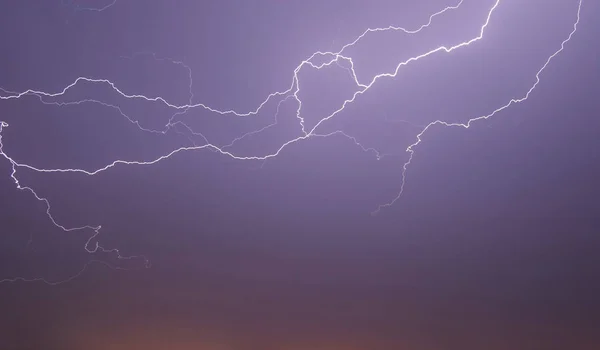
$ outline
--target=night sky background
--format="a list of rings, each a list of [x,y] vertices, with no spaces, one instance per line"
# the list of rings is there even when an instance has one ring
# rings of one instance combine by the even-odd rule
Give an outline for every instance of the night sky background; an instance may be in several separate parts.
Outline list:
[[[145,269],[143,257],[119,261],[114,254],[87,254],[84,248],[92,230],[63,232],[47,218],[44,203],[17,189],[11,177],[11,163],[0,157],[0,280],[18,277],[56,282],[68,279],[93,259],[111,265],[93,263],[78,277],[61,285],[21,281],[0,283],[0,349],[80,350],[121,349],[279,350],[600,349],[600,102],[598,1],[584,0],[577,33],[541,75],[541,81],[529,99],[467,129],[434,126],[424,136],[409,167],[402,198],[373,217],[370,212],[398,195],[407,148],[423,126],[436,119],[459,122],[483,115],[524,94],[535,81],[535,73],[573,29],[578,0],[502,0],[482,40],[452,53],[440,53],[402,67],[396,79],[383,79],[322,128],[323,133],[341,130],[387,155],[380,160],[340,135],[297,142],[266,162],[235,160],[208,150],[183,152],[151,166],[119,165],[96,175],[41,173],[19,168],[17,178],[51,201],[53,216],[64,226],[103,225],[97,241],[105,248],[118,248],[123,256],[145,255],[153,265]],[[434,12],[457,2],[446,0],[329,0],[267,1],[121,0],[98,12],[112,1],[26,1],[0,3],[0,87],[7,91],[60,91],[80,76],[107,79],[128,94],[160,95],[173,104],[202,103],[221,110],[253,111],[269,93],[289,88],[297,64],[317,50],[337,50],[369,27],[400,26],[417,29]],[[117,159],[150,161],[179,147],[205,142],[182,129],[164,134],[143,132],[120,112],[149,129],[160,129],[176,111],[158,103],[122,98],[106,84],[81,83],[58,98],[47,98],[46,103],[93,99],[121,107],[121,111],[95,103],[61,106],[43,104],[35,95],[0,101],[0,119],[11,125],[2,130],[3,151],[17,161],[38,167],[97,169]],[[461,8],[435,18],[430,28],[414,35],[391,32],[372,34],[348,51],[361,82],[393,69],[397,63],[441,45],[453,45],[476,36],[494,0],[466,0]],[[309,128],[357,91],[343,62],[321,71],[305,69],[299,73],[305,121]],[[221,116],[198,108],[176,117],[220,146],[243,134],[273,122],[278,99],[252,117]],[[228,150],[240,155],[266,155],[301,133],[292,99],[280,105],[277,126],[242,140]]]

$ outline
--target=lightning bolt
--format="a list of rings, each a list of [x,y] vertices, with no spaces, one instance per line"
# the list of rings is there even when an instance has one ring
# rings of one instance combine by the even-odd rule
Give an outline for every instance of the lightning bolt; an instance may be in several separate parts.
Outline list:
[[[76,0],[66,1],[67,0],[62,0],[63,7],[64,6],[69,6],[73,7],[75,11],[87,11],[98,12],[102,12],[114,6],[117,2],[117,0],[113,0],[113,1],[108,3],[103,6],[99,7],[87,7],[79,5]]]
[[[12,100],[34,95],[44,104],[62,106],[84,104],[98,104],[116,111],[143,132],[165,134],[172,130],[187,138],[190,142],[190,146],[183,146],[150,160],[129,160],[117,159],[106,165],[95,169],[69,168],[41,168],[17,161],[6,153],[2,141],[2,135],[9,126],[8,122],[0,121],[0,155],[11,164],[11,178],[18,189],[31,193],[38,200],[46,205],[46,214],[54,226],[66,232],[79,231],[88,231],[92,232],[85,245],[85,250],[89,253],[101,252],[116,255],[118,259],[143,259],[145,267],[150,265],[149,260],[143,256],[122,256],[118,249],[103,248],[98,242],[97,237],[100,233],[101,225],[90,225],[78,227],[68,227],[56,221],[53,216],[49,200],[40,196],[30,187],[22,185],[17,176],[18,169],[26,169],[39,173],[76,173],[92,176],[108,170],[119,165],[152,165],[169,158],[178,153],[206,149],[237,160],[266,161],[277,156],[290,145],[313,138],[337,136],[345,137],[365,152],[371,152],[379,159],[386,155],[373,148],[364,146],[354,137],[340,130],[327,133],[318,132],[322,126],[342,112],[360,96],[368,91],[381,79],[396,77],[402,68],[432,55],[448,53],[467,47],[482,39],[495,11],[499,6],[502,0],[496,0],[487,12],[484,21],[475,37],[452,46],[441,46],[399,62],[391,72],[377,74],[367,82],[360,82],[354,68],[354,60],[345,52],[367,36],[381,32],[396,31],[406,34],[416,34],[429,27],[437,17],[460,8],[464,0],[430,15],[427,22],[414,29],[392,26],[367,29],[350,42],[344,45],[337,51],[317,51],[304,60],[293,70],[292,81],[288,89],[271,93],[253,110],[242,112],[231,110],[220,110],[203,103],[195,103],[192,91],[192,72],[189,66],[180,61],[152,55],[155,60],[164,60],[180,66],[189,72],[189,98],[187,103],[182,105],[173,103],[162,97],[127,93],[108,79],[98,79],[81,76],[58,92],[47,92],[30,89],[20,92],[0,89],[0,100]],[[355,92],[331,113],[323,117],[311,128],[307,128],[302,113],[303,104],[299,94],[301,90],[299,74],[303,69],[320,70],[335,65],[347,70],[356,88]],[[192,109],[200,109],[221,116],[229,115],[244,118],[257,116],[270,101],[280,97],[272,123],[260,128],[243,134],[222,145],[211,143],[205,135],[195,131],[179,118]],[[81,83],[100,84],[107,86],[121,98],[151,103],[158,103],[175,111],[162,129],[152,129],[144,126],[134,118],[129,116],[117,105],[94,99],[86,99],[74,101],[56,101]],[[488,119],[513,105],[523,102],[528,99],[540,82],[540,76],[554,58],[564,50],[565,46],[577,31],[583,0],[578,0],[577,16],[572,29],[567,38],[562,41],[560,47],[550,56],[536,73],[534,83],[521,98],[514,98],[485,115],[472,118],[465,123],[453,123],[441,120],[436,120],[424,126],[416,136],[416,141],[407,147],[408,159],[402,166],[400,188],[396,196],[389,202],[378,206],[371,214],[376,214],[384,208],[392,205],[400,199],[404,191],[407,172],[415,154],[417,146],[421,143],[426,132],[436,125],[469,128],[474,122]],[[265,132],[278,124],[278,118],[281,105],[294,101],[296,106],[295,115],[299,128],[300,135],[284,142],[273,152],[261,155],[243,156],[231,150],[237,143]],[[39,278],[30,279],[22,278],[5,279],[0,282],[33,281],[41,281],[50,284],[64,283],[82,274],[91,263],[101,263],[114,268],[119,268],[94,259],[75,275],[66,280],[55,282]],[[197,145],[195,137],[200,137],[204,143]],[[114,2],[98,10],[102,11],[115,4]],[[126,59],[135,59],[135,55]]]
[[[475,122],[488,119],[499,113],[513,105],[526,101],[540,82],[540,76],[553,59],[564,50],[566,43],[570,41],[572,37],[576,32],[580,19],[582,0],[580,0],[577,9],[577,16],[572,29],[567,38],[562,41],[559,49],[549,56],[543,65],[536,73],[534,83],[521,98],[513,98],[501,107],[497,108],[490,113],[485,115],[469,119],[466,123],[451,123],[441,120],[437,120],[430,123],[418,134],[414,143],[408,146],[406,150],[409,154],[409,158],[403,165],[401,185],[398,194],[389,202],[378,207],[373,213],[379,212],[382,208],[391,206],[400,198],[404,190],[407,169],[411,162],[415,153],[415,147],[421,143],[423,135],[432,127],[436,125],[442,125],[448,127],[461,127],[467,129]]]

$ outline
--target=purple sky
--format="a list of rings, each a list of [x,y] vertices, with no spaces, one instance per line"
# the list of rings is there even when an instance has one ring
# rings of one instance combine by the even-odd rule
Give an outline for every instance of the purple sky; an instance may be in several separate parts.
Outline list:
[[[0,330],[0,349],[230,349],[234,350],[377,349],[599,349],[600,275],[600,223],[599,92],[596,1],[583,0],[575,34],[580,0],[542,1],[466,0],[427,21],[434,14],[460,0],[193,1],[189,0],[25,1],[0,4],[0,30],[4,35],[0,72]],[[390,29],[369,33],[343,51],[334,63],[332,54],[314,57],[295,73],[295,69],[316,51],[336,52],[370,28],[402,27],[417,33]],[[471,123],[470,129],[446,126],[495,113],[492,118]],[[377,74],[393,73],[401,61],[397,74],[371,82]],[[480,31],[492,9],[488,24],[479,41]]]

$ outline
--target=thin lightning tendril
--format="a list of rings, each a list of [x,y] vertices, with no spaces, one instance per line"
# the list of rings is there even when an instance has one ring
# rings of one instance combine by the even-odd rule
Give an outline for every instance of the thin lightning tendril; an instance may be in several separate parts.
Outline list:
[[[92,234],[85,244],[85,250],[89,253],[100,252],[114,254],[119,259],[143,259],[148,268],[149,262],[145,256],[122,256],[118,249],[106,249],[99,245],[97,237],[100,233],[101,226],[67,227],[57,222],[51,213],[51,206],[49,200],[40,196],[30,187],[22,185],[16,175],[19,168],[26,169],[40,173],[77,173],[92,176],[119,165],[152,165],[182,152],[207,149],[238,160],[247,160],[266,161],[277,156],[289,145],[312,138],[340,135],[350,140],[364,151],[374,153],[379,160],[385,155],[375,149],[363,146],[356,138],[340,130],[323,134],[316,131],[325,123],[340,113],[360,96],[365,93],[381,78],[395,78],[402,67],[437,53],[448,53],[468,46],[482,39],[494,12],[502,0],[496,0],[487,13],[485,21],[476,37],[453,46],[441,46],[398,63],[392,72],[375,75],[368,84],[360,82],[357,76],[352,58],[343,53],[369,34],[388,31],[398,31],[408,34],[416,34],[429,27],[435,18],[449,11],[459,9],[464,0],[460,0],[456,5],[447,7],[431,15],[426,23],[412,30],[394,26],[367,29],[352,41],[344,45],[337,52],[327,51],[317,51],[301,62],[293,71],[292,83],[287,90],[270,93],[253,111],[239,112],[232,110],[219,110],[203,103],[194,103],[192,89],[192,72],[189,66],[180,61],[167,58],[160,58],[153,54],[154,60],[167,61],[181,66],[189,72],[189,102],[182,105],[174,104],[159,96],[151,97],[139,94],[129,94],[120,89],[108,79],[98,79],[81,76],[58,92],[52,93],[30,89],[20,92],[15,92],[0,88],[0,100],[11,100],[31,96],[37,97],[43,104],[61,106],[75,105],[91,103],[101,105],[115,110],[142,131],[163,134],[171,130],[187,137],[192,145],[176,148],[168,153],[151,160],[116,160],[102,167],[92,170],[76,168],[40,168],[16,161],[5,152],[2,140],[2,134],[9,124],[0,120],[0,155],[10,162],[12,171],[10,176],[18,189],[29,192],[39,201],[44,202],[47,215],[54,226],[66,232],[89,230]],[[298,76],[301,70],[306,67],[319,70],[334,64],[347,70],[357,87],[356,91],[333,112],[319,120],[313,127],[307,130],[304,119],[301,114],[303,101],[297,96],[300,92],[300,80]],[[259,114],[268,102],[277,97],[281,97],[278,103],[273,122],[259,129],[244,134],[221,146],[209,142],[204,135],[194,130],[178,118],[192,109],[199,108],[212,113],[224,116],[251,117]],[[129,116],[117,105],[93,99],[64,102],[49,100],[63,96],[80,83],[102,84],[107,85],[122,98],[161,104],[176,111],[161,131],[143,127],[140,122]],[[273,152],[263,155],[241,156],[230,150],[234,145],[242,140],[261,133],[277,124],[280,107],[289,100],[294,100],[297,105],[295,115],[300,127],[301,135],[285,142]],[[540,81],[540,76],[554,57],[564,50],[565,45],[577,31],[583,0],[579,0],[577,10],[577,18],[569,35],[536,73],[536,81],[522,98],[512,98],[509,102],[486,115],[470,119],[465,123],[452,123],[441,120],[434,121],[423,127],[416,137],[416,141],[406,148],[409,157],[402,167],[401,180],[399,192],[390,202],[378,206],[371,214],[376,214],[382,209],[390,206],[400,199],[405,187],[407,170],[413,159],[416,147],[420,144],[425,133],[435,125],[469,128],[473,122],[488,119],[513,105],[527,100]],[[91,260],[78,273],[65,280],[54,282],[41,278],[26,279],[21,277],[0,280],[0,282],[39,281],[52,285],[67,282],[79,276],[93,263],[101,263],[115,269],[123,269],[98,260]],[[188,135],[202,137],[205,143],[199,145]],[[318,64],[314,62],[318,58],[328,58],[325,62]],[[101,12],[115,4],[116,0],[102,9],[94,9]],[[189,135],[182,132],[178,127],[185,129]],[[339,62],[348,62],[343,67]],[[134,60],[135,56],[125,58]]]
[[[87,7],[81,6],[75,2],[78,2],[75,0],[71,0],[71,2],[70,3],[63,0],[62,4],[66,6],[71,6],[73,7],[75,11],[85,11],[98,12],[102,12],[116,5],[117,1],[118,0],[114,0],[101,7]]]

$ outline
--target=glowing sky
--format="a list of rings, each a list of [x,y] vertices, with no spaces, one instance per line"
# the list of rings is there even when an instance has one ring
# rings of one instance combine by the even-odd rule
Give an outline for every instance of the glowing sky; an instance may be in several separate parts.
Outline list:
[[[52,327],[39,324],[30,339],[7,338],[13,348],[39,342],[64,349],[89,347],[88,338],[99,348],[156,347],[163,342],[214,349],[391,348],[429,349],[478,346],[490,338],[499,349],[529,342],[593,345],[587,311],[598,305],[590,277],[599,272],[592,248],[598,246],[598,205],[591,201],[600,191],[596,136],[600,126],[597,118],[596,45],[591,45],[594,3],[576,0],[546,1],[491,0],[479,1],[299,1],[277,4],[267,1],[133,1],[27,1],[1,6],[5,56],[0,60],[0,172],[2,239],[0,287],[10,311],[2,322],[18,331],[38,320],[60,319]],[[536,337],[533,330],[570,329],[563,338]],[[498,332],[509,323],[531,331]],[[460,327],[450,320],[462,313]]]

